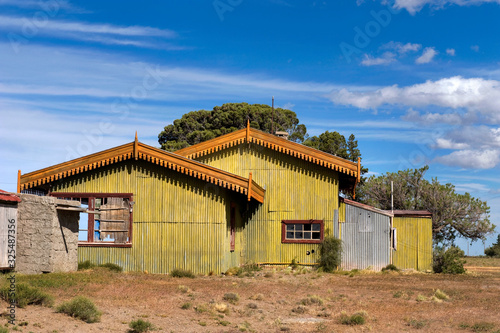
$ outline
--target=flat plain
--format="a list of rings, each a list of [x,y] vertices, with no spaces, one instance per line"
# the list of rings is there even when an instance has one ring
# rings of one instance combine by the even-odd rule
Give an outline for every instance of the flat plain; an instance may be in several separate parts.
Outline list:
[[[56,273],[30,276],[16,275],[16,283],[25,283],[53,296],[55,300],[54,307],[34,305],[16,309],[16,326],[7,325],[7,303],[3,300],[0,305],[4,309],[0,324],[13,332],[128,332],[130,321],[141,319],[152,323],[158,332],[406,332],[500,332],[500,259],[482,258],[467,258],[467,274],[451,275],[411,272],[386,272],[354,271],[329,274],[303,268],[268,267],[236,276],[197,276],[193,278],[177,278],[167,275],[113,272],[105,268],[97,268],[70,273]],[[56,306],[79,295],[90,298],[102,313],[100,322],[89,324],[55,311]],[[356,314],[364,320],[350,320]]]

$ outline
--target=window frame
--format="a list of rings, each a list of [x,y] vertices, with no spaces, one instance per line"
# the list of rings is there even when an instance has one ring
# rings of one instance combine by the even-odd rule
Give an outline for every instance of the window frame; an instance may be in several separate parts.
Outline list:
[[[324,238],[324,220],[317,220],[311,219],[309,220],[282,220],[282,243],[291,244],[295,243],[296,244],[318,244],[322,242]],[[291,224],[320,224],[320,239],[290,239],[286,238],[286,231],[287,225]]]
[[[133,212],[132,207],[134,203],[132,193],[106,193],[94,192],[90,193],[78,192],[51,192],[50,196],[63,199],[72,199],[81,201],[82,197],[88,199],[88,211],[94,211],[95,198],[117,198],[128,199],[130,204],[129,219],[128,241],[125,243],[117,243],[106,241],[94,241],[94,226],[95,218],[93,213],[88,213],[87,231],[88,233],[88,241],[78,241],[78,247],[132,247],[133,233]]]

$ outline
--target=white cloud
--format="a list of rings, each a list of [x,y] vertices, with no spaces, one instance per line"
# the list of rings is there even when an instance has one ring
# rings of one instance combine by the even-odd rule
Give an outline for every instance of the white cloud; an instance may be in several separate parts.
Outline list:
[[[479,52],[479,46],[477,45],[472,45],[471,47],[471,51],[472,50],[476,52]]]
[[[375,58],[367,54],[364,55],[364,59],[362,60],[361,64],[365,66],[386,65],[396,61],[395,56],[395,54],[391,52],[385,52],[381,57]]]
[[[429,47],[425,48],[422,54],[419,58],[417,58],[415,62],[418,64],[425,64],[431,62],[433,59],[438,53],[433,47]]]
[[[469,144],[463,143],[458,143],[451,141],[453,140],[442,138],[436,138],[436,143],[434,147],[438,149],[444,149],[461,150],[470,148]]]
[[[456,76],[435,81],[426,81],[425,83],[404,87],[400,87],[397,85],[389,86],[369,91],[349,91],[348,89],[334,90],[328,96],[335,104],[349,105],[364,109],[376,108],[384,104],[414,106],[428,106],[432,105],[455,109],[460,108],[464,108],[472,112],[478,112],[491,123],[500,123],[500,115],[498,111],[500,108],[500,82],[495,80],[487,80],[480,78],[464,78],[460,76]]]
[[[456,52],[455,49],[451,48],[447,49],[446,48],[446,53],[451,56],[455,56]]]
[[[54,37],[64,39],[90,41],[104,44],[136,46],[137,47],[175,49],[184,49],[184,47],[174,47],[164,43],[163,40],[177,38],[177,33],[171,30],[157,28],[145,26],[120,26],[108,24],[102,24],[88,23],[76,21],[65,21],[57,20],[48,16],[45,20],[36,19],[32,17],[17,17],[0,15],[0,31],[7,31],[10,40],[19,41],[25,41],[36,35],[41,35]]]
[[[424,6],[428,5],[433,8],[438,9],[444,8],[446,5],[451,4],[462,6],[471,5],[480,5],[484,3],[500,3],[500,0],[394,0],[394,8],[399,9],[405,9],[412,15],[420,11]]]
[[[464,116],[457,113],[447,113],[443,114],[437,113],[428,113],[423,114],[411,108],[407,112],[407,113],[401,118],[406,121],[418,123],[426,125],[430,125],[439,123],[443,123],[453,125],[459,125],[464,123]]]
[[[392,49],[396,51],[400,54],[405,54],[409,52],[415,52],[420,50],[422,46],[421,44],[411,43],[402,44],[401,42],[396,42],[392,41],[390,42],[385,44],[380,48],[385,49]]]
[[[490,169],[494,167],[500,163],[500,150],[489,149],[480,151],[476,150],[463,150],[452,152],[451,154],[439,157],[436,158],[436,161],[446,165],[455,166],[459,166],[464,168],[473,169]]]

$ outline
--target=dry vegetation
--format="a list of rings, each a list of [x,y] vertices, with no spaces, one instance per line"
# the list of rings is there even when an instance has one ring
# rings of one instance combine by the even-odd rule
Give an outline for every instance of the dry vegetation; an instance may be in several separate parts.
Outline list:
[[[17,310],[17,327],[9,326],[11,332],[128,332],[130,323],[141,320],[152,324],[158,332],[359,332],[363,331],[382,332],[426,331],[453,332],[500,332],[500,318],[498,314],[498,303],[500,292],[500,272],[469,272],[464,275],[451,275],[397,272],[380,273],[358,272],[347,274],[330,274],[313,272],[300,269],[293,271],[268,268],[261,271],[247,273],[245,277],[231,276],[203,276],[192,279],[150,274],[113,272],[104,267],[67,274],[49,274],[33,276],[17,276],[17,281],[28,284],[54,296],[56,307],[80,295],[90,298],[102,313],[100,322],[90,324],[57,312],[56,308],[32,305]],[[482,265],[499,266],[500,259],[481,259]],[[2,326],[8,322],[3,316],[0,320]],[[480,264],[478,258],[471,266],[476,267]],[[7,303],[2,302],[3,309],[7,309]]]

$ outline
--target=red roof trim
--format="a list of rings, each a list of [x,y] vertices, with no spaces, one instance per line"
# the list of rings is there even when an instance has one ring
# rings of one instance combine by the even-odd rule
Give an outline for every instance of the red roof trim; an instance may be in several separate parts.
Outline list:
[[[21,199],[16,195],[12,193],[1,190],[0,191],[0,202],[21,202]]]

